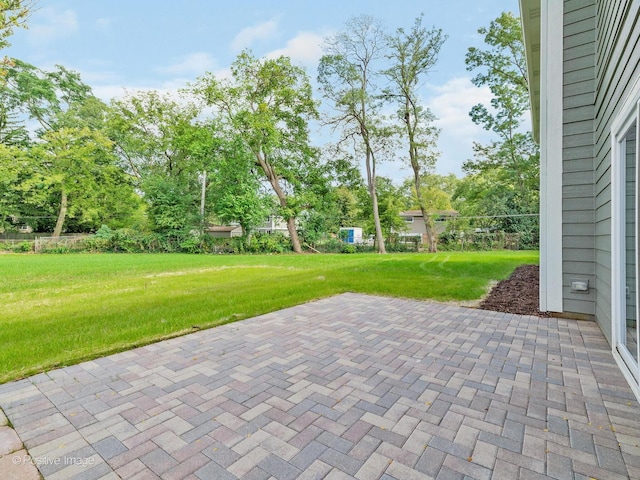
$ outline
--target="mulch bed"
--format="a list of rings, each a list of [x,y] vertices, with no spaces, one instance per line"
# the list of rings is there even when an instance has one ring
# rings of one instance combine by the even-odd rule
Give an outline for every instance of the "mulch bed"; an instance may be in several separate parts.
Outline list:
[[[502,312],[547,317],[548,313],[543,313],[538,310],[539,304],[539,267],[536,265],[524,265],[517,268],[508,279],[501,281],[492,289],[487,297],[480,303],[479,308],[482,309]]]

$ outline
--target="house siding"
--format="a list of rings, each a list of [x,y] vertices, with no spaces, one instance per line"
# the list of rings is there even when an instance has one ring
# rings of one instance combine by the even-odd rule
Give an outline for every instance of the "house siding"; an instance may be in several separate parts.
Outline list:
[[[629,0],[596,0],[596,61],[595,134],[595,226],[596,308],[595,312],[596,318],[604,334],[610,342],[612,329],[611,318],[611,144],[610,132],[612,123],[619,111],[639,73],[640,51],[640,25],[638,21],[640,2]]]
[[[597,282],[594,233],[595,229],[594,168],[594,132],[596,69],[595,55],[596,49],[596,9],[595,0],[568,0],[564,2],[563,25],[563,178],[562,201],[563,241],[562,246],[563,268],[563,308],[565,313],[576,313],[593,317],[596,313]],[[588,293],[571,292],[571,280],[587,279],[591,288]]]

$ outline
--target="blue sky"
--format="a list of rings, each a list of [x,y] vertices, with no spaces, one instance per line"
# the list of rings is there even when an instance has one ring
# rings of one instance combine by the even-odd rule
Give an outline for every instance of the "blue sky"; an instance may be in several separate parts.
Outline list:
[[[38,9],[29,20],[29,30],[17,30],[11,38],[12,45],[4,53],[46,69],[58,64],[80,72],[84,81],[93,87],[94,93],[106,101],[130,91],[149,89],[174,92],[206,71],[224,75],[241,49],[250,48],[256,56],[289,55],[295,63],[305,66],[311,77],[315,78],[323,38],[341,29],[350,17],[364,13],[378,18],[391,30],[401,27],[410,28],[417,16],[424,12],[424,25],[442,28],[449,38],[443,46],[438,64],[422,88],[422,98],[439,119],[438,124],[442,130],[438,148],[443,153],[436,167],[438,173],[454,173],[461,177],[461,164],[472,156],[472,141],[487,142],[491,137],[470,121],[468,114],[471,106],[479,102],[489,103],[489,90],[475,87],[469,82],[473,74],[465,70],[464,57],[469,46],[483,46],[476,29],[487,24],[505,10],[518,13],[518,0],[326,0],[322,1],[292,0],[237,0],[233,2],[218,0],[39,0]],[[409,171],[400,169],[399,162],[381,165],[379,173],[398,181],[409,176]],[[313,138],[320,139],[323,135],[316,131]]]

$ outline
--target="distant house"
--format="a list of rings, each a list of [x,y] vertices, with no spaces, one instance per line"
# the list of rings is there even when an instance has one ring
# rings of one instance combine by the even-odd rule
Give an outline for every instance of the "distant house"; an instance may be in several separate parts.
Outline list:
[[[400,212],[400,216],[405,222],[408,228],[405,232],[398,233],[402,237],[419,237],[423,244],[428,243],[422,210],[409,210],[407,211]],[[434,230],[437,235],[443,233],[446,229],[449,221],[460,214],[454,210],[439,210],[432,213],[434,220]]]
[[[257,232],[270,234],[275,233],[281,233],[288,237],[289,233],[287,226],[287,222],[282,218],[275,215],[271,215],[266,219],[265,223],[256,229]]]
[[[595,320],[611,345],[612,354],[636,395],[640,400],[640,268],[639,244],[640,172],[640,1],[634,0],[519,0],[524,33],[534,134],[540,145],[540,310],[556,315]]]
[[[241,226],[211,226],[206,229],[206,233],[211,236],[215,238],[230,238],[239,237],[243,234]]]

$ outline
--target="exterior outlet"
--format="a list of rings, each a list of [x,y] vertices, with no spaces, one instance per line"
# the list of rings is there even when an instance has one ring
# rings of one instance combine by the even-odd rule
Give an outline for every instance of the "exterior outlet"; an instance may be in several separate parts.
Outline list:
[[[572,280],[571,283],[571,291],[574,292],[579,292],[581,293],[588,292],[589,289],[588,280]]]

